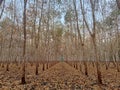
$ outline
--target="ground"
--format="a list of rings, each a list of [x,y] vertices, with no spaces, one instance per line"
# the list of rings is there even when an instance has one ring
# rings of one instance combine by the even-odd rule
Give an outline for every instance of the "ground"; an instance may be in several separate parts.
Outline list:
[[[39,65],[39,75],[35,75],[35,65],[34,63],[32,67],[30,64],[27,64],[26,69],[26,79],[27,83],[24,85],[20,84],[21,74],[21,65],[11,64],[10,65],[9,71],[7,71],[6,72],[5,67],[0,67],[0,90],[120,90],[120,72],[117,72],[115,68],[116,67],[111,67],[107,70],[105,70],[105,67],[103,67],[101,68],[102,72],[102,77],[103,85],[98,85],[97,82],[96,76],[95,67],[91,67],[93,66],[89,64],[88,67],[89,72],[89,76],[85,76],[83,72],[84,72],[83,65],[82,66],[82,70],[81,72],[79,67],[78,70],[69,65],[68,63],[64,62],[59,62],[50,68],[44,71],[42,71],[42,64]],[[81,63],[78,63],[78,67],[80,64]]]

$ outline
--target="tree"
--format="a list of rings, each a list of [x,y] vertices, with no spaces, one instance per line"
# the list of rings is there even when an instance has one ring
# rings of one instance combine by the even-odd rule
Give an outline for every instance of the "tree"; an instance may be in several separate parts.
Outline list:
[[[93,44],[94,48],[94,55],[96,63],[97,73],[97,77],[99,85],[100,84],[102,84],[101,74],[99,61],[98,52],[96,40],[96,23],[95,12],[96,4],[95,0],[90,0],[91,10],[92,10],[91,14],[92,12],[92,18],[93,22],[91,23],[93,24],[92,31],[91,31],[87,21],[86,20],[84,10],[82,3],[82,0],[80,0],[81,11],[83,16],[83,19],[87,28],[88,31],[92,39]]]
[[[21,83],[24,84],[26,83],[25,76],[25,66],[26,52],[26,12],[27,0],[24,0],[24,6],[23,19],[23,27],[24,33],[24,37],[23,50],[23,60],[24,58],[23,66],[22,70],[23,70],[22,74]]]
[[[120,10],[120,0],[116,0],[117,5]]]
[[[76,25],[77,29],[78,37],[80,41],[80,44],[82,48],[81,51],[82,49],[82,56],[83,58],[81,59],[85,60],[85,56],[84,47],[84,42],[82,38],[81,33],[79,27],[78,19],[78,15],[76,7],[76,0],[73,0],[74,9],[75,11],[76,21],[77,25],[76,23],[77,27]],[[84,61],[85,73],[86,77],[88,74],[87,67],[87,63],[88,62]]]

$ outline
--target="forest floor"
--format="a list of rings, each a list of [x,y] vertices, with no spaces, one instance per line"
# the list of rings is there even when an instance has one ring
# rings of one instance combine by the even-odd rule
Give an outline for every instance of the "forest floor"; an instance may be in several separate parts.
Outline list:
[[[20,84],[21,76],[21,65],[10,64],[9,69],[9,71],[7,71],[6,72],[5,67],[0,67],[0,90],[120,90],[120,72],[117,72],[115,67],[112,67],[107,70],[105,70],[105,67],[102,67],[102,77],[103,85],[99,85],[97,84],[96,73],[96,69],[89,65],[89,75],[88,77],[86,76],[82,73],[84,71],[82,68],[82,72],[78,69],[77,71],[76,69],[72,67],[68,64],[64,62],[59,62],[52,67],[44,71],[42,71],[42,65],[39,66],[39,75],[35,75],[35,65],[31,66],[30,64],[27,64],[26,71],[26,79],[27,83],[24,85]]]

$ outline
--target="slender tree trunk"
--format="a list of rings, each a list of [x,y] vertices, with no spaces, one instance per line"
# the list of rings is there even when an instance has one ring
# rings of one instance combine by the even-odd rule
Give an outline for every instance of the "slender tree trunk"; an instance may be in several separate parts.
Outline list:
[[[36,70],[35,74],[38,75],[38,70],[39,64],[40,63],[36,62]]]
[[[43,61],[43,65],[42,70],[45,71],[45,65]]]
[[[102,83],[101,70],[100,72],[101,68],[100,70],[100,65],[99,61],[97,48],[96,41],[95,37],[92,38],[94,47],[94,52],[95,54],[94,53],[95,57],[96,62],[95,60],[96,64],[97,74],[98,83],[101,84],[102,84]]]
[[[36,51],[38,51],[40,39],[40,35],[41,27],[42,16],[43,6],[43,0],[42,2],[41,15],[39,19],[39,23],[38,32],[36,43]],[[39,65],[37,60],[36,65],[36,75],[38,75],[38,69]]]
[[[38,51],[39,41],[39,36],[40,30],[41,20],[40,22],[41,17],[39,20],[39,25],[37,34],[36,32],[36,23],[37,13],[37,9],[38,3],[37,5],[38,1],[36,0],[36,3],[35,0],[34,1],[34,10],[35,8],[34,13],[34,24],[33,28],[35,29],[33,29],[35,33],[35,49],[36,49],[35,53],[36,51],[35,55],[36,63],[35,74],[38,75],[38,70],[39,66],[38,59],[38,52],[39,50]]]
[[[120,45],[119,47],[120,43],[120,39],[119,30],[119,26],[118,22],[119,24],[118,17],[116,14],[116,24],[117,28],[116,32],[117,36],[116,34],[117,44],[117,50],[116,54],[117,52],[116,57],[117,58],[116,63],[117,71],[120,72],[119,64],[120,54],[119,56],[120,52]],[[120,0],[119,1],[119,11],[120,9]],[[115,0],[117,1],[119,0]]]
[[[24,33],[24,37],[23,50],[23,60],[24,58],[23,62],[23,66],[22,70],[23,72],[22,73],[21,84],[25,84],[26,83],[25,74],[25,61],[26,57],[25,59],[26,53],[26,12],[27,0],[24,0],[24,6],[23,19],[23,27]]]
[[[95,59],[97,71],[97,75],[98,83],[101,84],[102,84],[101,74],[99,61],[97,48],[96,41],[96,24],[95,13],[95,9],[96,3],[95,5],[95,0],[90,0],[90,1],[92,12],[93,26],[92,32],[93,31],[92,33],[90,30],[90,28],[87,21],[86,20],[85,16],[84,9],[82,2],[82,0],[80,0],[81,10],[83,17],[83,19],[87,28],[88,31],[92,39],[94,50]],[[84,2],[84,1],[83,0],[83,2]]]
[[[7,62],[6,69],[6,71],[9,71],[9,62]]]
[[[82,48],[83,58],[84,62],[83,60],[84,64],[85,70],[84,68],[85,72],[85,75],[88,75],[87,66],[86,61],[84,59],[85,55],[84,54],[84,42],[83,42],[81,34],[79,28],[78,18],[78,14],[76,8],[76,0],[73,0],[73,1],[75,12],[77,24],[78,37],[80,41],[80,42]]]

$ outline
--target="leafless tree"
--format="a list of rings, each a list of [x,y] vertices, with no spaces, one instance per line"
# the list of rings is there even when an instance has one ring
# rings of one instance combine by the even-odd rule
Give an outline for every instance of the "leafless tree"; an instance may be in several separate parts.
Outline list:
[[[23,50],[23,58],[24,59],[23,62],[24,60],[23,65],[22,72],[23,70],[22,74],[21,83],[24,84],[26,83],[25,76],[25,66],[26,52],[26,12],[27,0],[24,0],[24,6],[23,19],[23,27],[24,33],[24,37]]]

